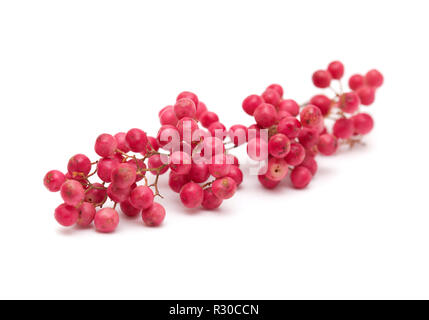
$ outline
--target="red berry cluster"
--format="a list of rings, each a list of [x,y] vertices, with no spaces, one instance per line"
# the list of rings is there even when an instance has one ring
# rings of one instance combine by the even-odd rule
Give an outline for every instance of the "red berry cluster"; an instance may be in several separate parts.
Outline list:
[[[249,95],[242,103],[243,110],[248,114],[254,117],[256,123],[248,128],[255,129],[257,133],[253,138],[249,137],[247,148],[248,156],[254,160],[264,162],[258,178],[261,184],[268,189],[274,188],[288,175],[289,169],[291,183],[296,189],[305,188],[310,182],[317,171],[318,166],[315,158],[318,153],[325,155],[332,155],[337,151],[340,143],[352,146],[361,142],[362,136],[369,133],[373,127],[373,119],[369,114],[360,111],[361,105],[368,106],[374,102],[376,89],[383,84],[383,76],[378,70],[371,70],[365,76],[355,75],[350,78],[349,85],[352,91],[344,93],[341,81],[344,74],[344,65],[339,61],[334,61],[328,65],[327,70],[319,70],[314,73],[312,79],[315,86],[319,88],[331,88],[335,94],[332,98],[322,94],[314,95],[308,103],[300,105],[294,100],[283,98],[283,88],[277,84],[272,84],[260,95]],[[333,81],[338,81],[339,85],[338,92],[330,86]],[[334,121],[331,131],[327,128],[330,121]],[[261,134],[263,130],[267,131],[265,137]]]
[[[158,203],[154,202],[155,196],[160,195],[156,183],[149,185],[145,172],[149,171],[156,176],[156,180],[168,165],[162,163],[156,164],[149,160],[154,156],[159,155],[157,142],[155,138],[147,136],[145,132],[139,129],[131,129],[127,133],[121,132],[113,136],[109,134],[101,134],[96,140],[94,150],[101,158],[93,163],[86,155],[78,154],[69,159],[66,175],[56,169],[45,174],[44,185],[52,192],[60,191],[63,202],[55,211],[55,218],[62,226],[71,226],[76,224],[83,227],[88,226],[94,221],[95,228],[101,232],[111,232],[116,229],[119,222],[119,216],[115,206],[118,202],[124,214],[131,217],[136,216],[140,213],[145,224],[152,226],[156,226],[162,223],[165,215],[165,209]],[[114,202],[114,208],[106,208],[96,211],[97,206],[102,208],[108,199]],[[102,181],[94,183],[90,181],[96,174]],[[140,186],[137,184],[144,179],[145,184]],[[149,158],[148,165],[144,163]],[[143,158],[138,158],[139,154]]]
[[[205,104],[198,99],[196,94],[189,92],[183,92],[177,96],[175,104],[163,108],[159,113],[161,127],[158,132],[157,138],[160,145],[170,153],[170,163],[169,186],[174,192],[179,193],[181,202],[185,207],[193,209],[201,206],[205,209],[216,209],[222,204],[223,200],[231,198],[244,178],[239,166],[238,159],[226,151],[224,139],[229,135],[224,125],[220,122],[217,114],[208,110]]]
[[[55,218],[62,226],[89,226],[93,221],[97,232],[113,232],[119,224],[119,215],[116,209],[117,203],[125,215],[132,217],[141,214],[144,223],[149,226],[159,226],[165,218],[165,208],[154,200],[156,196],[162,197],[158,188],[158,178],[170,169],[169,185],[172,190],[179,193],[181,201],[186,208],[196,208],[200,206],[206,209],[217,209],[224,200],[232,197],[243,179],[237,157],[227,153],[224,140],[228,133],[216,114],[207,110],[205,104],[199,101],[197,96],[190,92],[183,92],[178,96],[174,106],[167,106],[159,112],[161,127],[156,138],[148,136],[140,129],[131,129],[127,133],[121,132],[113,136],[105,133],[100,135],[96,140],[94,150],[101,158],[94,162],[82,154],[75,155],[69,161],[66,175],[57,170],[49,171],[44,178],[44,185],[52,192],[60,191],[63,202],[55,211]],[[97,206],[102,208],[108,199],[114,202],[114,208],[106,208],[96,211]],[[146,174],[148,170],[154,177],[154,182],[150,184]],[[91,182],[90,178],[97,175],[102,182]]]
[[[283,99],[283,88],[277,84],[272,84],[260,95],[250,95],[243,102],[242,106],[245,112],[254,117],[256,123],[248,127],[240,124],[232,126],[229,130],[220,122],[217,114],[207,109],[194,93],[185,91],[179,94],[174,105],[165,106],[158,114],[161,125],[156,138],[149,136],[142,130],[136,128],[113,135],[104,133],[97,137],[94,148],[100,158],[93,163],[86,155],[78,154],[69,159],[66,175],[57,170],[49,171],[44,178],[44,184],[50,192],[60,192],[63,203],[55,209],[55,218],[62,226],[89,226],[93,221],[97,232],[113,232],[119,224],[118,204],[123,214],[130,217],[141,216],[147,226],[159,226],[165,218],[165,208],[159,203],[154,201],[156,197],[163,198],[158,188],[159,177],[169,171],[168,184],[172,191],[179,193],[182,204],[188,208],[216,209],[227,199],[232,197],[243,180],[243,174],[238,159],[228,151],[246,143],[248,156],[259,164],[257,173],[260,184],[269,189],[275,188],[289,173],[292,185],[297,189],[305,188],[311,181],[317,170],[316,154],[333,155],[338,149],[340,143],[352,146],[373,129],[373,118],[368,114],[360,111],[361,105],[368,106],[374,102],[376,89],[383,84],[383,76],[376,70],[371,70],[365,76],[354,75],[349,79],[350,92],[343,92],[341,81],[344,74],[344,65],[336,60],[325,70],[316,71],[313,75],[313,84],[319,88],[329,88],[336,94],[331,98],[322,94],[314,95],[308,103],[300,105],[292,99]],[[339,92],[330,85],[333,81],[339,81]],[[109,199],[113,202],[113,208],[104,207]],[[101,182],[90,182],[97,175]],[[151,184],[147,172],[154,176]],[[328,129],[330,122],[333,122],[332,129]]]

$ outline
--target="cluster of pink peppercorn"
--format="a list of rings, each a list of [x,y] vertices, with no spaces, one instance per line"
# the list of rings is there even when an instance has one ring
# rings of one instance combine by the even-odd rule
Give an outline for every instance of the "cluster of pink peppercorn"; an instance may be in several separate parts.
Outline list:
[[[158,114],[161,126],[156,137],[147,136],[145,132],[137,128],[111,135],[103,133],[96,140],[94,148],[100,158],[94,162],[81,153],[69,159],[66,175],[57,170],[48,171],[43,182],[50,192],[60,192],[64,203],[55,208],[55,218],[62,226],[89,226],[93,223],[98,232],[113,232],[119,224],[118,204],[123,214],[130,217],[141,216],[147,226],[159,226],[165,218],[165,209],[160,203],[155,201],[156,197],[163,198],[158,188],[159,177],[169,171],[168,186],[179,195],[184,206],[191,209],[201,207],[208,210],[218,208],[223,201],[232,197],[243,180],[243,173],[237,158],[228,151],[246,143],[249,158],[262,163],[257,173],[260,184],[269,189],[275,188],[290,172],[290,179],[293,186],[300,189],[308,185],[317,171],[316,154],[333,155],[341,143],[352,146],[373,129],[373,118],[368,114],[360,111],[360,105],[367,106],[374,102],[376,89],[383,84],[383,76],[376,70],[371,70],[365,76],[355,75],[349,79],[350,92],[343,92],[341,81],[345,69],[341,62],[335,60],[324,70],[316,71],[313,75],[313,84],[319,88],[331,88],[335,95],[331,98],[320,94],[311,98],[309,102],[301,105],[291,99],[283,99],[283,88],[277,84],[270,85],[261,95],[250,95],[243,102],[242,106],[245,112],[254,117],[256,123],[250,126],[234,125],[229,130],[220,122],[217,114],[207,109],[194,93],[184,91],[178,95],[175,104],[163,108]],[[339,93],[330,86],[333,79],[339,82]],[[109,198],[114,203],[113,208],[104,207]],[[90,182],[97,175],[101,182]],[[327,126],[333,121],[332,130]]]
[[[340,144],[347,144],[352,146],[356,143],[361,143],[361,138],[372,130],[374,123],[370,115],[360,110],[361,106],[369,106],[374,102],[376,89],[383,84],[383,76],[378,70],[371,70],[365,76],[353,75],[349,81],[350,92],[343,92],[343,86],[341,80],[344,74],[344,65],[339,61],[335,61],[329,64],[327,70],[319,70],[314,73],[312,79],[315,86],[319,88],[330,88],[334,93],[333,98],[320,94],[313,96],[310,101],[301,105],[291,99],[283,99],[283,88],[277,84],[272,84],[260,95],[250,95],[243,102],[242,107],[245,112],[254,117],[256,123],[249,127],[260,131],[265,129],[268,134],[263,137],[259,135],[248,141],[247,148],[249,157],[257,161],[265,161],[265,166],[258,176],[260,183],[265,187],[269,189],[275,188],[290,172],[290,179],[293,187],[300,189],[308,185],[317,171],[318,166],[315,158],[318,153],[328,156],[336,153]],[[339,91],[335,90],[331,85],[333,80],[338,81]],[[328,125],[333,122],[332,128]]]

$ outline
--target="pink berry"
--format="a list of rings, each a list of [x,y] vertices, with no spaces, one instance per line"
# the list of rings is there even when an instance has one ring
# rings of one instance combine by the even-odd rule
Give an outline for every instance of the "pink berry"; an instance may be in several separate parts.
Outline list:
[[[300,165],[303,161],[305,157],[306,153],[304,148],[301,144],[297,143],[291,143],[291,146],[290,151],[286,157],[285,158],[286,162],[290,165],[292,166],[296,166]]]
[[[268,156],[268,143],[264,140],[260,138],[253,138],[255,139],[250,140],[247,145],[247,153],[252,160],[258,161],[265,160]]]
[[[236,182],[237,186],[237,187],[242,183],[243,179],[243,174],[241,170],[238,167],[233,165],[233,166],[230,167],[230,172],[226,175],[231,178]]]
[[[235,180],[229,177],[225,177],[217,179],[212,183],[212,190],[215,195],[216,196],[220,199],[227,199],[231,198],[234,194],[236,190],[237,186]]]
[[[216,178],[220,178],[226,176],[229,172],[232,165],[228,163],[226,157],[223,153],[222,155],[217,155],[213,157],[211,163],[208,164],[209,171],[212,176]]]
[[[333,129],[333,135],[338,138],[343,139],[347,139],[351,137],[353,135],[354,131],[353,121],[349,119],[345,118],[342,118],[337,120],[334,124]]]
[[[208,137],[204,139],[203,144],[203,150],[204,156],[206,159],[210,159],[214,156],[219,154],[223,154],[225,152],[225,148],[223,143],[222,140],[216,137]]]
[[[184,98],[191,99],[194,104],[196,107],[199,103],[199,100],[196,94],[193,93],[188,91],[183,91],[177,96],[176,101],[178,101]]]
[[[243,125],[235,125],[231,127],[229,131],[229,136],[231,140],[232,142],[233,140],[234,145],[237,146],[244,144],[246,141],[247,143],[247,127]]]
[[[175,105],[174,106],[174,111],[177,118],[179,120],[185,117],[190,118],[194,118],[196,114],[196,106],[194,102],[190,99],[186,98],[180,98],[182,99],[177,100]]]
[[[148,226],[155,227],[161,225],[166,215],[164,207],[161,204],[154,202],[152,206],[151,207],[147,209],[142,211],[142,218],[144,223]]]
[[[119,161],[117,159],[113,158],[103,158],[98,161],[97,166],[97,174],[102,181],[107,182],[111,182],[112,171],[119,165]]]
[[[213,192],[212,188],[208,188],[203,190],[203,198],[202,205],[204,209],[211,210],[216,209],[222,204],[223,200],[217,197]]]
[[[83,186],[78,182],[74,180],[66,180],[61,187],[61,196],[66,204],[73,206],[77,206],[83,201],[85,196],[85,192]]]
[[[306,149],[305,148],[305,152],[306,156],[315,157],[317,156],[319,152],[317,146],[318,145],[314,145],[312,148]]]
[[[202,113],[199,119],[203,127],[208,128],[212,123],[220,121],[219,120],[219,118],[217,114],[213,112],[209,111],[205,111],[207,112]]]
[[[280,181],[287,175],[288,171],[288,164],[284,159],[274,158],[274,157],[269,159],[267,171],[265,175],[267,178],[273,181]]]
[[[69,160],[67,168],[72,177],[76,176],[76,174],[82,174],[86,176],[88,175],[91,169],[91,162],[88,157],[82,154],[79,154],[75,155]]]
[[[362,135],[367,134],[373,129],[374,123],[373,119],[372,118],[369,114],[365,113],[359,113],[352,117],[351,116],[352,123],[353,121],[354,133],[356,134],[360,134]]]
[[[172,106],[167,106],[165,110],[161,113],[159,117],[161,125],[169,125],[176,126],[178,121],[178,120],[174,111],[174,107]]]
[[[162,113],[165,111],[169,110],[174,109],[172,105],[168,105],[164,107],[158,112],[158,117],[161,117]]]
[[[129,144],[128,146],[128,142],[126,140],[126,133],[122,132],[118,132],[120,133],[115,134],[114,138],[115,138],[117,145],[117,149],[125,153],[127,153],[131,150]]]
[[[317,127],[322,123],[323,123],[323,117],[321,112],[319,108],[311,104],[306,106],[301,110],[300,115],[300,119],[303,126],[308,128],[312,128]]]
[[[239,161],[237,157],[231,154],[225,154],[226,160],[228,164],[232,164],[233,166],[240,167],[240,165]]]
[[[280,120],[287,117],[292,117],[292,115],[288,112],[284,110],[278,110],[277,112],[278,120]]]
[[[120,203],[120,206],[121,210],[126,216],[130,217],[134,217],[138,215],[141,211],[141,209],[135,208],[131,203],[129,199],[126,199],[126,200]]]
[[[272,105],[267,103],[263,103],[257,107],[254,113],[254,116],[257,124],[263,128],[267,128],[273,125],[274,125],[277,120],[277,112],[276,108]]]
[[[191,169],[189,173],[189,176],[192,181],[197,183],[201,183],[206,182],[210,175],[208,164],[201,162],[197,163],[193,162],[195,163],[192,163]]]
[[[305,167],[310,171],[313,176],[315,175],[318,169],[318,165],[314,157],[312,156],[307,155],[304,160],[300,165],[301,166]]]
[[[96,212],[95,208],[94,208],[93,204],[87,202],[83,202],[81,206],[80,206],[78,210],[78,214],[77,225],[81,226],[82,227],[86,227],[90,225],[94,219]]]
[[[328,71],[324,70],[319,70],[315,72],[312,77],[313,83],[316,87],[321,88],[326,88],[330,86],[332,76],[331,75]]]
[[[278,158],[283,158],[289,153],[290,149],[290,142],[289,138],[285,135],[281,133],[274,134],[269,140],[268,146],[268,150],[271,156]]]
[[[198,123],[193,119],[189,117],[183,117],[178,121],[177,125],[177,129],[179,133],[181,140],[190,141],[192,141],[193,136],[195,132],[199,129]]]
[[[254,113],[257,107],[264,102],[262,98],[258,95],[251,95],[245,98],[242,104],[242,106],[243,110],[248,114],[252,116],[253,116]]]
[[[272,84],[268,86],[267,89],[271,89],[276,91],[280,97],[281,98],[282,98],[284,91],[281,85],[277,84]]]
[[[107,195],[107,190],[102,184],[98,183],[93,183],[86,191],[84,201],[96,205],[102,203],[105,199]]]
[[[170,157],[170,169],[178,174],[187,174],[191,171],[192,161],[191,156],[187,153],[180,151],[174,151]]]
[[[112,135],[108,134],[101,134],[96,140],[95,147],[95,151],[99,156],[104,157],[112,156],[115,152],[117,148],[117,142],[115,138]]]
[[[98,211],[97,211],[95,215],[94,222],[95,227],[98,232],[109,233],[114,231],[117,227],[119,223],[119,216],[116,210],[111,208],[104,208]]]
[[[316,95],[312,97],[310,101],[310,104],[314,105],[319,108],[323,116],[327,115],[329,112],[331,108],[332,104],[331,100],[326,96],[324,95]]]
[[[124,188],[119,188],[114,185],[115,184],[110,184],[107,189],[107,194],[108,196],[112,201],[120,203],[128,199],[131,190],[130,187]]]
[[[224,140],[227,135],[226,128],[222,123],[218,122],[214,122],[209,125],[208,130],[210,132],[211,136],[216,137],[220,139]]]
[[[363,86],[356,91],[359,97],[362,104],[366,106],[371,105],[375,100],[375,88],[373,87],[367,86]]]
[[[186,183],[190,182],[190,176],[188,175],[180,175],[174,172],[175,171],[170,171],[168,185],[169,183],[169,186],[174,192],[179,193],[181,189]]]
[[[86,183],[86,178],[81,175],[77,173],[76,173],[72,176],[68,171],[65,175],[66,180],[75,180],[81,183]]]
[[[344,64],[339,61],[334,61],[329,64],[327,69],[333,79],[337,79],[338,80],[342,78],[344,74]]]
[[[258,179],[262,186],[266,188],[267,189],[273,189],[275,188],[279,185],[280,181],[275,181],[271,180],[265,175],[258,175]]]
[[[111,178],[113,183],[117,188],[121,188],[121,189],[129,187],[136,181],[136,169],[131,165],[127,163],[123,163],[118,165],[115,169],[113,169]]]
[[[357,111],[359,107],[360,101],[358,94],[355,92],[349,92],[342,95],[341,96],[339,102],[339,108],[343,111],[347,113],[353,113]]]
[[[126,135],[126,140],[131,150],[132,151],[137,153],[146,151],[145,150],[148,142],[146,133],[143,131],[139,129],[134,128],[134,129],[129,130]]]
[[[151,173],[155,175],[159,174],[158,173],[162,175],[163,174],[168,171],[169,167],[169,165],[163,161],[163,160],[159,154],[155,154],[150,157],[148,161],[148,169],[149,167]]]
[[[265,103],[272,105],[275,107],[276,107],[279,105],[281,98],[277,90],[267,88],[261,96]]]
[[[316,128],[303,128],[300,132],[298,139],[300,143],[303,147],[307,149],[311,149],[313,146],[317,145],[319,137],[318,129]]]
[[[321,154],[326,155],[328,156],[333,154],[337,151],[338,147],[338,143],[336,137],[330,134],[324,134],[319,137],[318,148]]]
[[[62,204],[56,208],[55,211],[55,218],[59,224],[66,227],[74,225],[77,222],[79,214],[78,210],[73,206],[65,204]]]
[[[352,75],[349,79],[349,86],[351,90],[355,91],[361,87],[365,84],[365,79],[362,75],[358,74],[354,74],[356,75]]]
[[[277,132],[285,135],[289,138],[292,139],[298,137],[301,129],[301,122],[297,119],[294,117],[287,117],[285,118],[280,120],[277,128]]]
[[[62,185],[66,180],[66,179],[65,175],[61,172],[57,170],[50,170],[45,176],[43,181],[45,186],[48,190],[52,192],[56,192],[59,191]]]
[[[196,108],[196,118],[199,119],[200,119],[201,115],[205,112],[208,111],[207,107],[203,102],[199,101]]]
[[[294,168],[291,173],[291,181],[294,188],[299,189],[305,188],[310,182],[312,178],[312,174],[311,174],[310,170],[305,167],[301,166]]]
[[[132,206],[139,209],[143,209],[143,210],[147,209],[153,204],[154,196],[154,195],[151,189],[147,186],[139,186],[137,187],[131,191],[129,200]]]
[[[189,182],[183,186],[180,191],[180,197],[181,201],[185,207],[190,208],[195,208],[201,205],[201,204],[203,200],[203,190],[199,184],[193,182]]]
[[[294,116],[294,117],[298,115],[299,113],[300,108],[297,102],[291,99],[288,99],[281,101],[278,106],[279,113],[282,110],[287,112]]]
[[[255,138],[260,138],[262,128],[256,124],[255,124],[248,126],[248,141],[249,141]]]
[[[180,136],[179,131],[176,126],[168,125],[163,125],[159,130],[157,136],[157,142],[160,147],[166,150],[170,150],[174,147],[172,146],[178,145],[181,139]],[[182,124],[183,126],[183,122],[182,120]]]
[[[148,143],[146,147],[146,152],[145,152],[141,154],[145,155],[149,152],[153,151],[157,151],[159,150],[159,146],[156,138],[151,136],[148,136],[147,139],[148,139]]]
[[[365,80],[367,85],[373,87],[377,88],[381,86],[382,86],[384,80],[383,76],[378,70],[374,69],[373,69],[369,71],[368,72],[365,76]]]

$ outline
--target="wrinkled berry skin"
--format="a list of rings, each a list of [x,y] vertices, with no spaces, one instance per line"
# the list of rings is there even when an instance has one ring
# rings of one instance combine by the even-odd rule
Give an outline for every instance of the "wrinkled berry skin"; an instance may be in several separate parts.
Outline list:
[[[113,232],[117,227],[119,223],[119,216],[116,210],[111,208],[104,208],[95,213],[94,223],[95,227],[98,232],[107,233]]]

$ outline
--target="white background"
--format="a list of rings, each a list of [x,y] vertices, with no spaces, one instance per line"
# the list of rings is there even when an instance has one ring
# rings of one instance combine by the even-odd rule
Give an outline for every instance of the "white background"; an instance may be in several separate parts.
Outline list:
[[[2,1],[0,5],[0,78],[1,142],[0,298],[244,298],[329,298],[429,298],[429,240],[427,147],[429,110],[427,95],[428,81],[428,10],[426,1],[121,1]],[[298,191],[284,185],[273,191],[262,190],[255,177],[248,177],[235,197],[225,202],[218,212],[189,212],[182,207],[177,196],[166,188],[166,178],[161,181],[168,216],[162,228],[150,229],[139,220],[122,219],[115,234],[98,234],[94,230],[64,229],[53,218],[54,208],[61,202],[59,194],[49,193],[42,184],[44,173],[51,169],[65,170],[69,157],[76,153],[85,153],[94,159],[93,143],[99,133],[125,131],[133,127],[142,128],[153,135],[158,129],[157,110],[173,102],[181,90],[195,91],[227,126],[238,123],[249,125],[253,122],[241,109],[241,101],[250,93],[261,93],[268,84],[278,82],[284,85],[286,96],[302,102],[319,91],[311,85],[311,73],[338,58],[345,63],[347,76],[377,67],[385,74],[385,85],[379,90],[375,104],[368,109],[375,117],[376,127],[364,146],[319,160],[319,172],[307,190]]]

